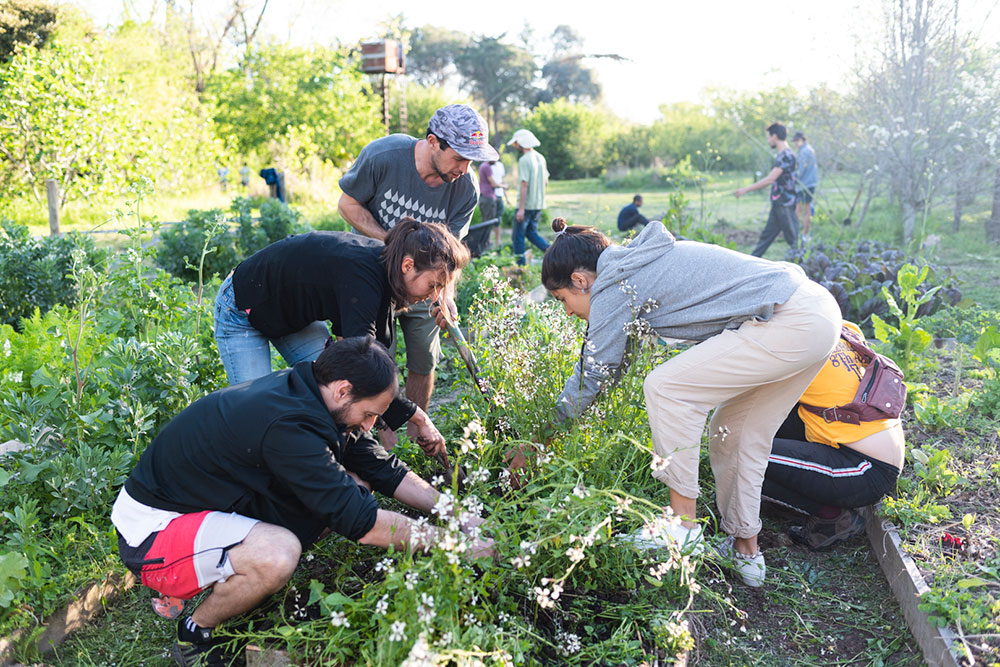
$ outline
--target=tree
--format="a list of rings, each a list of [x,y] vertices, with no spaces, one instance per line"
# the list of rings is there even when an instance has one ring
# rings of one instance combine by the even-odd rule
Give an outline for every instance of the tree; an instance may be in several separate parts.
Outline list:
[[[40,202],[46,178],[59,182],[61,193],[60,207],[73,197],[115,191],[124,181],[131,158],[128,148],[131,125],[131,101],[114,87],[108,67],[99,54],[77,47],[55,45],[46,48],[22,47],[0,74],[0,157],[7,164],[0,172],[5,188],[12,192],[29,192]]]
[[[196,0],[189,0],[189,6],[186,12],[179,9],[176,0],[166,3],[173,19],[180,21],[184,27],[192,67],[195,91],[200,94],[205,91],[208,81],[218,69],[227,43],[243,50],[243,59],[247,57],[256,45],[256,38],[269,0],[263,0],[262,4],[258,7],[248,0],[229,0],[224,9],[214,16],[206,16],[196,11]]]
[[[862,129],[858,140],[863,154],[882,173],[901,209],[903,241],[908,243],[914,238],[918,215],[925,218],[934,199],[947,181],[945,173],[953,155],[955,123],[963,121],[967,112],[959,77],[968,64],[967,38],[959,33],[957,22],[957,0],[897,0],[885,6],[884,40],[876,58],[866,61],[858,73],[859,82],[856,100],[857,123]]]
[[[483,37],[474,40],[462,50],[455,59],[455,63],[464,81],[464,86],[484,103],[487,113],[487,120],[491,126],[491,131],[496,135],[498,118],[507,110],[528,107],[533,97],[532,84],[535,78],[536,66],[533,57],[525,48],[503,42],[504,34],[496,37]]]
[[[420,85],[401,79],[396,79],[390,90],[390,133],[406,133],[423,138],[428,127],[429,121],[436,110],[440,107],[455,103],[468,103],[466,99],[457,99],[441,87]],[[408,122],[406,127],[402,127],[400,120],[400,103],[404,97],[406,101]]]
[[[407,74],[420,84],[426,86],[445,86],[456,74],[455,60],[469,45],[469,38],[465,33],[431,25],[425,25],[412,31],[406,65]]]
[[[275,45],[251,52],[241,67],[228,70],[213,77],[207,90],[214,104],[214,116],[219,134],[244,154],[257,153],[269,160],[275,158],[270,142],[286,137],[295,128],[295,143],[313,146],[321,159],[339,166],[354,158],[367,143],[382,133],[379,99],[371,93],[364,76],[345,51],[319,47],[299,48]]]
[[[597,102],[601,99],[602,89],[595,72],[581,64],[585,58],[593,57],[582,53],[583,41],[569,25],[561,25],[556,27],[549,40],[553,48],[548,60],[542,68],[541,73],[544,84],[536,96],[536,103],[552,101],[563,97],[571,102]],[[618,57],[616,56],[596,56],[600,57]]]
[[[8,61],[14,54],[19,45],[30,47],[42,47],[56,27],[58,10],[55,6],[41,0],[3,0],[0,4],[0,64]]]
[[[589,106],[561,99],[551,103],[540,103],[525,120],[524,125],[536,135],[540,142],[539,151],[545,156],[552,178],[559,179],[576,178],[596,173],[606,165],[605,147],[611,134],[607,115]]]

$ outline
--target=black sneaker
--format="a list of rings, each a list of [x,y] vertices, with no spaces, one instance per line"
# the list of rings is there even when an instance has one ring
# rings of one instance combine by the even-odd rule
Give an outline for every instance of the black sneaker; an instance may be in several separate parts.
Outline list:
[[[176,640],[171,649],[171,656],[177,664],[183,667],[228,667],[231,662],[225,659],[225,655],[220,645],[214,642],[206,643],[199,643]]]
[[[865,533],[865,520],[858,512],[848,509],[843,509],[837,516],[831,519],[823,519],[813,516],[808,519],[805,525],[791,527],[788,531],[789,536],[796,542],[816,551],[824,551],[839,543]]]

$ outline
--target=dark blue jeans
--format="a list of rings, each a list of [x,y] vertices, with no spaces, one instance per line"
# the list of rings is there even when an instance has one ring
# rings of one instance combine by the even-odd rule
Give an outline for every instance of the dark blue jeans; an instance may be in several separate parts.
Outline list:
[[[529,240],[536,246],[543,251],[549,247],[548,241],[538,233],[537,226],[541,210],[525,210],[523,221],[517,222],[516,215],[513,221],[512,240],[514,253],[517,258],[518,264],[523,265],[525,261],[525,239]]]
[[[768,220],[764,229],[761,234],[757,245],[751,254],[757,257],[762,257],[779,234],[783,235],[790,248],[796,248],[799,234],[799,224],[794,205],[786,206],[772,203]]]

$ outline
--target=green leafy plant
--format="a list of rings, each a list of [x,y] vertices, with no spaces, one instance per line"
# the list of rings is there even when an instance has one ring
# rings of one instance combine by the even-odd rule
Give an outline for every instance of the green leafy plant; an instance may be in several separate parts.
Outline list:
[[[951,457],[950,452],[944,448],[927,452],[922,449],[914,447],[909,450],[908,454],[913,460],[914,471],[923,484],[931,491],[941,496],[946,496],[951,494],[955,487],[968,482],[949,468]]]
[[[97,250],[91,237],[75,233],[57,236],[33,237],[26,226],[3,220],[0,224],[0,281],[0,322],[17,327],[21,319],[30,315],[37,307],[43,314],[57,304],[74,305],[77,296],[73,278],[69,275],[75,260],[78,265],[97,266],[104,262],[104,253]]]
[[[207,276],[215,275],[224,276],[237,265],[240,257],[223,213],[220,209],[201,211],[189,210],[186,220],[174,226],[163,229],[161,245],[156,256],[157,264],[172,274],[191,282],[198,281],[198,267],[195,263],[203,256],[203,251],[207,248],[210,254],[205,258],[203,270]]]
[[[925,266],[921,268],[911,264],[905,264],[899,270],[897,277],[903,307],[899,306],[896,300],[884,284],[881,289],[882,295],[898,325],[891,325],[876,314],[872,314],[871,318],[876,338],[883,343],[887,354],[899,364],[904,374],[909,374],[916,356],[923,351],[931,344],[933,336],[917,324],[920,317],[920,308],[931,301],[940,289],[941,284],[921,292],[920,287],[928,277],[931,268]]]
[[[886,516],[905,528],[914,526],[936,524],[952,517],[951,510],[945,505],[935,502],[935,497],[920,486],[912,496],[898,497],[886,496],[882,501],[882,513]]]
[[[931,432],[937,432],[946,428],[955,428],[960,426],[966,418],[966,411],[970,402],[971,394],[965,394],[955,397],[948,397],[942,398],[932,394],[924,394],[913,401],[914,414],[918,422]]]

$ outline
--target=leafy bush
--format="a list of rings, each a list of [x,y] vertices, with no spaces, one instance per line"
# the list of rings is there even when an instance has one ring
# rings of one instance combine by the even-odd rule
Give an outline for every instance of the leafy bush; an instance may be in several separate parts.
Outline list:
[[[736,248],[735,244],[727,241],[724,235],[713,231],[706,226],[697,224],[693,216],[687,211],[687,200],[683,193],[679,191],[669,194],[669,208],[664,214],[662,222],[677,238],[713,244],[732,249]]]
[[[923,319],[922,326],[937,337],[942,338],[956,338],[959,342],[969,345],[974,345],[985,327],[992,326],[1000,326],[1000,311],[987,309],[977,304],[967,304],[967,300],[963,300],[953,308],[943,308]]]
[[[228,230],[227,222],[221,209],[190,210],[185,221],[164,230],[161,236],[161,246],[156,258],[158,265],[174,275],[190,282],[197,281],[200,261],[204,252],[204,275],[208,276],[217,275],[224,276],[237,265],[240,256],[235,246],[234,239]]]
[[[104,261],[104,253],[96,249],[91,237],[75,233],[57,236],[33,237],[26,226],[4,220],[0,226],[0,323],[17,327],[20,320],[30,315],[37,307],[43,314],[60,302],[71,305],[76,301],[75,284],[69,276],[74,251],[81,251],[83,261],[91,265],[96,265]]]
[[[276,199],[236,197],[230,209],[237,226],[235,235],[229,230],[229,221],[220,209],[202,210],[190,210],[185,221],[163,232],[161,247],[157,255],[157,264],[172,274],[191,282],[198,281],[199,269],[203,259],[203,277],[224,276],[244,258],[274,242],[305,230],[301,213]],[[252,214],[255,206],[259,206],[260,212],[259,221],[255,221]]]
[[[826,287],[837,300],[845,319],[859,324],[869,334],[872,330],[871,318],[874,313],[884,318],[890,317],[890,308],[882,292],[884,286],[897,301],[901,298],[898,276],[901,268],[908,263],[928,268],[928,273],[917,290],[920,296],[936,288],[940,288],[933,297],[922,303],[914,315],[919,318],[930,315],[947,306],[958,304],[962,295],[950,269],[929,264],[920,259],[909,260],[903,251],[878,241],[864,240],[853,243],[842,242],[834,246],[818,242],[806,247],[788,250],[786,260],[800,264],[808,277]],[[894,317],[889,322],[895,324]]]
[[[670,166],[633,169],[624,169],[610,170],[602,176],[602,181],[605,187],[638,191],[673,188],[679,189],[687,187],[696,187],[711,181],[711,176],[707,173],[700,171],[693,166],[689,155]]]
[[[352,230],[352,226],[340,216],[338,212],[334,211],[330,211],[321,214],[308,223],[313,230],[322,231],[328,231],[349,232]]]
[[[91,266],[80,248],[73,250],[67,276],[74,298],[74,306],[59,304],[44,314],[38,311],[21,320],[21,331],[0,324],[0,441],[14,439],[29,445],[25,451],[6,455],[0,462],[0,507],[5,508],[0,527],[0,589],[0,634],[7,635],[12,628],[32,625],[65,602],[76,588],[118,566],[107,514],[116,492],[157,429],[171,417],[206,392],[226,384],[212,336],[210,300],[202,298],[186,283],[147,265],[156,249],[143,246],[143,228],[129,230],[130,246],[109,261]],[[23,560],[11,557],[8,552],[22,554]]]

